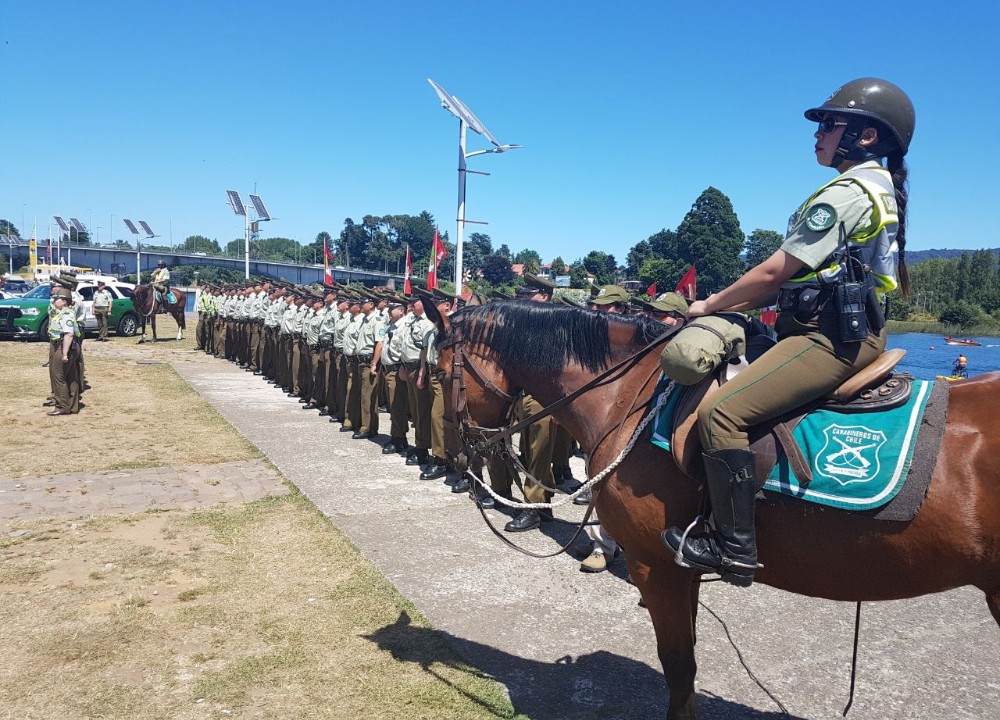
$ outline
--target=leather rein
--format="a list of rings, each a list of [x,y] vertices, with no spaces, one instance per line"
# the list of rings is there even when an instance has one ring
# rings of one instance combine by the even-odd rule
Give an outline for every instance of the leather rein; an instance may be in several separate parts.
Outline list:
[[[504,401],[508,407],[506,416],[510,421],[517,396],[505,391],[489,378],[471,354],[464,352],[460,337],[449,337],[438,346],[440,350],[453,348],[451,375],[451,418],[445,417],[445,423],[457,429],[465,454],[469,457],[495,456],[507,465],[519,490],[524,494],[524,485],[519,474],[524,473],[525,482],[532,482],[551,491],[568,494],[557,488],[548,488],[527,470],[512,445],[513,435],[568,405],[590,390],[617,381],[636,366],[649,353],[664,343],[684,325],[680,324],[668,328],[644,347],[596,376],[580,387],[519,422],[496,428],[484,427],[473,423],[468,408],[464,368],[467,368],[481,386]],[[477,496],[477,505],[489,529],[508,546],[524,554],[541,559],[556,556],[566,551],[575,541],[589,521],[594,509],[594,501],[600,488],[599,480],[593,487],[592,499],[573,536],[555,552],[542,554],[530,551],[512,542],[493,525]],[[598,442],[598,447],[610,435],[620,433],[625,421],[636,411],[637,395],[628,412],[624,414],[621,421]]]

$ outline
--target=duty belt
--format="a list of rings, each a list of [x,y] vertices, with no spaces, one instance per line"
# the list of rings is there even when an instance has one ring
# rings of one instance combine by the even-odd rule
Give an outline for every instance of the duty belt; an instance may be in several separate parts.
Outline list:
[[[370,363],[373,358],[373,354],[367,355],[358,355],[354,356],[357,361],[365,363]]]

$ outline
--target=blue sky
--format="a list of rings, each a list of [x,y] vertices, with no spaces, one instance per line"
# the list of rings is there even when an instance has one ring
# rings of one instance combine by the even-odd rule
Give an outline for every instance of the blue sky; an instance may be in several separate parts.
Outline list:
[[[467,218],[484,221],[495,246],[536,249],[546,261],[558,254],[570,261],[598,248],[624,262],[630,246],[663,228],[676,228],[702,190],[712,185],[730,197],[745,233],[760,228],[782,231],[794,207],[833,175],[814,161],[812,130],[801,114],[850,78],[873,75],[892,80],[911,94],[918,122],[908,161],[911,169],[909,249],[1000,247],[989,213],[997,193],[997,4],[870,4],[707,2],[300,2],[193,2],[149,3],[5,0],[0,5],[0,135],[4,142],[0,214],[29,233],[34,220],[43,239],[53,215],[76,216],[104,241],[130,237],[121,218],[144,219],[168,242],[199,233],[224,243],[242,235],[242,224],[225,203],[225,189],[260,193],[275,219],[262,233],[310,242],[323,229],[337,236],[346,218],[427,211],[455,238],[457,121],[441,108],[426,78],[431,77],[467,103],[501,142],[524,144],[524,149],[472,159],[469,166],[492,175],[469,177]],[[482,138],[470,134],[469,150],[488,147]]]

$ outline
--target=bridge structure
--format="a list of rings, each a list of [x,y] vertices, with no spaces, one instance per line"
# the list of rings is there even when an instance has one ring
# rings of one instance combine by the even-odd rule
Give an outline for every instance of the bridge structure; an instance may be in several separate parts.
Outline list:
[[[134,274],[136,267],[136,251],[127,249],[100,247],[82,244],[61,243],[60,253],[67,264],[90,268],[114,275]],[[168,267],[183,265],[197,265],[226,268],[244,272],[244,257],[235,258],[222,256],[158,250],[154,252],[142,251],[140,255],[141,271],[148,272],[155,268],[159,260],[164,260]],[[250,258],[250,274],[284,280],[297,284],[319,283],[323,280],[324,270],[323,266],[305,265]],[[403,275],[338,267],[330,269],[334,280],[339,283],[360,282],[368,287],[383,286],[403,286]],[[15,266],[28,264],[30,260],[29,241],[22,239],[3,245],[0,249],[12,252]],[[40,241],[37,255],[45,255]]]

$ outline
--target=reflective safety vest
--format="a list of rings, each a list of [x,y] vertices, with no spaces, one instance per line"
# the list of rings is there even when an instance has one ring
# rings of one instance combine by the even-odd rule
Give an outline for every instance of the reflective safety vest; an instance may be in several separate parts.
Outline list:
[[[876,290],[880,293],[886,293],[897,288],[896,271],[896,253],[898,249],[895,238],[898,228],[899,218],[894,187],[889,172],[882,167],[857,167],[849,170],[817,190],[800,208],[792,219],[792,226],[799,224],[815,198],[830,186],[847,180],[855,184],[867,194],[872,204],[870,221],[864,226],[856,228],[846,239],[848,248],[861,248],[861,262],[869,268],[876,281]],[[783,284],[782,288],[793,289],[830,283],[838,278],[843,270],[840,260],[841,247],[814,271],[806,268]]]

